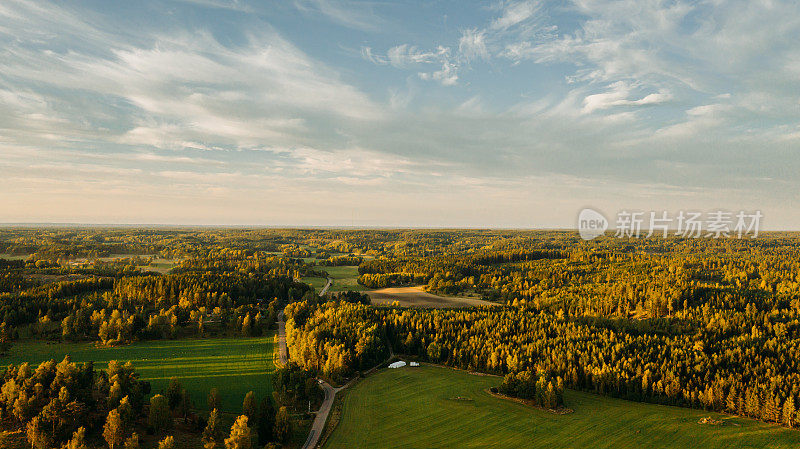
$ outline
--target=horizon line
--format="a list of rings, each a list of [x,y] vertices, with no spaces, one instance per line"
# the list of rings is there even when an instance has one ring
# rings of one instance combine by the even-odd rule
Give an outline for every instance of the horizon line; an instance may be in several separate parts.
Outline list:
[[[90,228],[94,227],[105,228],[142,228],[149,229],[172,228],[237,229],[288,229],[292,230],[311,229],[318,229],[371,230],[375,229],[392,230],[482,230],[505,231],[569,231],[578,232],[578,227],[535,227],[471,226],[439,226],[421,225],[417,226],[367,225],[362,226],[352,225],[321,225],[299,224],[199,224],[151,223],[113,223],[71,222],[0,222],[0,228],[10,229],[15,228]],[[761,229],[758,233],[800,232],[800,229]],[[606,232],[614,231],[616,228],[609,228]],[[675,232],[675,228],[669,228],[669,232]],[[643,228],[643,233],[649,229]]]

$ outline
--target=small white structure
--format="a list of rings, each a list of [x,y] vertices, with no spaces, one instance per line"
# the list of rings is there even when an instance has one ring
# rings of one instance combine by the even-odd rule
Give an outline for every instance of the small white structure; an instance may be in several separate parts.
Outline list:
[[[417,362],[412,362],[414,361],[410,362],[410,366],[413,367],[418,367],[419,365],[419,363]]]
[[[406,362],[404,361],[396,361],[398,362],[394,362],[388,365],[388,368],[394,369],[399,368],[406,366]]]

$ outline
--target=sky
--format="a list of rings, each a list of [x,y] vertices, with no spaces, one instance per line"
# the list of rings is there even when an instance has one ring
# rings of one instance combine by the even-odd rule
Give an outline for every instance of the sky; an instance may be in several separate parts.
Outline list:
[[[580,209],[591,206],[611,217],[619,210],[667,211],[761,210],[765,229],[800,229],[800,2],[763,0],[394,1],[301,0],[264,1],[206,0],[114,2],[110,1],[0,1],[0,222],[308,226],[471,227],[530,228],[574,227]]]

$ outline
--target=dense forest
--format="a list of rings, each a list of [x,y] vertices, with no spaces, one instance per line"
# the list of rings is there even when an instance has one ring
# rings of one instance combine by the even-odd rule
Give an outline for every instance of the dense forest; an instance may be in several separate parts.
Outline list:
[[[211,236],[177,236],[172,232],[62,231],[0,231],[4,254],[0,255],[0,348],[5,354],[16,341],[41,340],[51,342],[92,342],[101,347],[124,345],[137,341],[225,336],[251,337],[268,334],[285,304],[314,296],[311,288],[298,277],[315,273],[314,266],[295,258],[297,246],[290,243],[256,243],[233,248],[207,244]],[[157,436],[159,449],[175,447],[177,440],[171,435],[178,427],[183,434],[195,434],[205,448],[277,446],[292,439],[293,413],[321,400],[321,391],[311,373],[294,365],[276,370],[272,381],[275,395],[258,398],[251,392],[245,397],[241,415],[228,430],[219,407],[224,392],[210,391],[206,413],[199,413],[198,404],[206,402],[205,398],[192,398],[175,378],[166,391],[151,392],[149,383],[140,380],[131,363],[112,361],[105,370],[95,370],[92,363],[76,364],[67,359],[59,363],[51,360],[35,366],[27,364],[5,366],[0,401],[0,424],[4,429],[21,430],[27,443],[34,449],[60,447],[72,449],[103,446],[134,449]],[[171,258],[171,268],[163,273],[153,261]]]
[[[4,351],[18,339],[34,338],[55,341],[93,341],[101,345],[123,345],[135,341],[205,335],[260,335],[269,331],[284,306],[291,364],[275,386],[281,403],[298,408],[303,401],[320,400],[310,381],[317,375],[339,383],[386,360],[394,353],[463,369],[505,375],[499,392],[533,400],[545,407],[560,406],[564,387],[627,399],[728,412],[795,427],[800,396],[800,234],[764,233],[756,239],[628,238],[601,237],[588,243],[569,231],[180,229],[163,230],[79,229],[8,229],[0,231],[0,338]],[[493,302],[491,307],[453,309],[371,306],[368,296],[353,292],[332,293],[320,299],[302,278],[326,277],[329,269],[358,265],[358,282],[365,288],[418,285],[433,293],[452,296],[469,295]],[[60,429],[47,420],[50,434],[63,439],[76,429]],[[37,400],[40,405],[58,395],[53,391]],[[158,269],[164,259],[172,262],[169,270]],[[13,415],[13,404],[3,409],[6,417]]]

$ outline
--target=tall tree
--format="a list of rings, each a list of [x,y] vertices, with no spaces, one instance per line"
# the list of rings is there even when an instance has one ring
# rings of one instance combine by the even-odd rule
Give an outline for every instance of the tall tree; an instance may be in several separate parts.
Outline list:
[[[156,431],[158,431],[171,428],[172,424],[172,416],[171,416],[167,399],[162,394],[157,394],[150,399],[150,407],[148,419],[148,424]]]
[[[782,420],[783,424],[789,427],[794,427],[796,423],[796,412],[794,400],[793,396],[790,395],[784,403],[782,411]]]
[[[757,392],[754,388],[747,388],[745,396],[745,411],[748,416],[755,418],[760,417],[761,411],[761,401]]]
[[[240,415],[237,419],[231,429],[231,432],[229,438],[225,439],[225,449],[252,449],[252,434],[251,430],[248,426],[248,418],[244,415]]]
[[[28,441],[31,445],[32,449],[50,449],[50,439],[43,427],[41,417],[36,416],[27,423],[26,428],[26,436]]]
[[[218,447],[223,440],[223,435],[219,417],[219,413],[217,409],[213,409],[210,414],[205,428],[202,435],[202,440],[205,449],[214,449]]]
[[[176,410],[180,404],[182,395],[183,388],[181,384],[176,377],[171,377],[166,393],[170,410]]]
[[[117,409],[119,413],[122,420],[124,427],[130,425],[134,417],[133,409],[128,396],[127,395],[122,398]]]
[[[248,337],[252,336],[253,331],[252,328],[252,319],[250,313],[249,314],[248,312],[243,321],[242,328],[242,332],[243,336]]]
[[[103,429],[103,437],[109,446],[110,449],[114,449],[117,445],[123,441],[125,430],[121,416],[117,409],[113,409],[109,413]]]
[[[262,400],[259,405],[257,430],[260,445],[264,445],[273,440],[276,412],[271,396],[265,396]]]
[[[74,432],[72,437],[66,445],[64,449],[87,449],[85,441],[86,428],[80,427]]]
[[[219,393],[217,388],[212,388],[209,393],[207,399],[208,410],[221,409],[221,401]]]
[[[250,423],[255,423],[256,419],[257,409],[257,404],[255,394],[253,391],[249,391],[245,396],[243,403],[243,414],[248,417]]]
[[[276,415],[274,429],[274,434],[277,440],[283,443],[287,443],[291,437],[292,431],[292,425],[287,407],[281,406]]]

